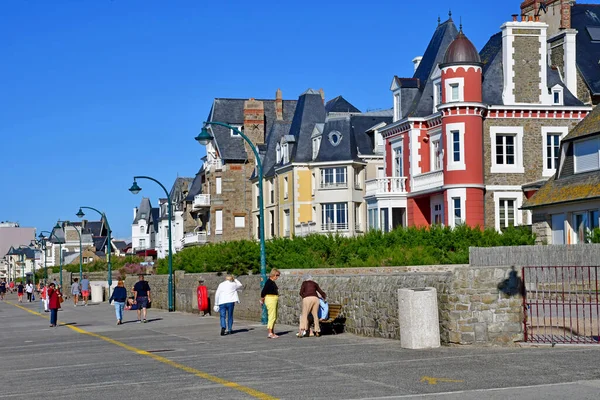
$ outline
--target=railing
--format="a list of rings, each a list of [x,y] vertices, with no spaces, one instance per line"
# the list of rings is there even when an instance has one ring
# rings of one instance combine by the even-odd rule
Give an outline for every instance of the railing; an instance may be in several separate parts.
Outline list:
[[[321,232],[327,232],[344,231],[348,231],[349,227],[348,223],[325,223],[321,224]]]
[[[320,189],[344,189],[348,188],[348,184],[347,182],[331,183],[321,182],[320,187]]]
[[[182,240],[184,247],[185,245],[202,244],[207,243],[207,234],[204,230],[200,232],[196,232],[190,233],[185,234],[183,239]]]
[[[199,194],[194,196],[193,207],[195,209],[205,207],[209,207],[210,205],[210,195],[208,194]]]
[[[219,160],[215,160],[207,161],[204,162],[204,167],[207,172],[214,171],[218,171],[222,170],[223,163],[220,159]]]
[[[378,178],[366,181],[366,195],[391,194],[406,194],[406,177],[385,177],[383,178]]]
[[[295,236],[299,236],[301,237],[309,235],[317,232],[317,226],[316,222],[305,222],[298,224],[295,225]]]
[[[443,170],[436,170],[438,171],[427,172],[413,177],[412,186],[412,191],[414,192],[432,189],[443,186],[444,180]]]

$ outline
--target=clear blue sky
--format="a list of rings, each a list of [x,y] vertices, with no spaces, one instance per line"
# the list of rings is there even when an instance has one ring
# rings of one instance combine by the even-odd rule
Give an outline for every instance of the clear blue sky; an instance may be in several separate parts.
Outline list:
[[[327,100],[341,94],[361,110],[388,108],[392,106],[389,88],[393,75],[412,76],[412,58],[423,53],[436,26],[438,15],[445,20],[451,7],[456,24],[461,16],[465,33],[479,49],[519,8],[520,0],[489,1],[454,1],[442,0],[416,1],[305,1],[107,0],[4,0],[0,7],[0,150],[0,221],[9,220],[48,231],[59,219],[74,219],[79,205],[90,205],[106,212],[116,237],[131,237],[132,211],[143,195],[150,198],[154,206],[163,195],[159,187],[150,181],[139,181],[143,191],[135,197],[127,191],[134,175],[151,175],[170,188],[177,175],[193,177],[198,170],[205,150],[192,139],[199,131],[215,97],[273,98],[277,88],[281,88],[285,99],[296,99],[306,88],[324,89]]]

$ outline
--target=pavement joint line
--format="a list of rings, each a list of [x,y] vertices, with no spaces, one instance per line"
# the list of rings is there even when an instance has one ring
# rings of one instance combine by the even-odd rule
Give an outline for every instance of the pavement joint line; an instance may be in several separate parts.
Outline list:
[[[149,357],[157,361],[196,376],[221,385],[230,388],[240,391],[260,400],[277,400],[277,398],[249,387],[244,386],[234,382],[226,380],[188,366],[183,365],[166,358],[126,344],[117,340],[70,325],[63,323],[58,324],[64,326],[78,333],[91,336],[100,339],[137,354]],[[50,318],[27,308],[11,302],[6,303],[45,319]]]

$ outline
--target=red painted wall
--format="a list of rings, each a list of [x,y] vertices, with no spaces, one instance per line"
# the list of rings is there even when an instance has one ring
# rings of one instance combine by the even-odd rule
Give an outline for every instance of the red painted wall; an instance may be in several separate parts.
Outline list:
[[[473,227],[479,226],[482,230],[484,227],[485,216],[484,213],[484,190],[482,189],[467,188],[467,197],[465,203],[466,212],[465,219],[465,223],[470,226]]]
[[[480,116],[457,115],[459,116],[452,116],[444,117],[443,121],[444,149],[444,184],[459,184],[463,183],[474,184],[483,184],[484,176],[483,121]],[[448,132],[447,125],[453,123],[464,123],[465,130],[464,135],[464,159],[466,170],[447,170],[447,164],[453,155],[453,150],[451,141],[446,134]]]
[[[450,67],[443,69],[441,75],[443,88],[444,88],[442,95],[443,101],[446,102],[446,93],[444,80],[450,78],[464,78],[464,102],[482,102],[482,81],[481,68],[472,66],[458,66],[455,71]]]
[[[431,213],[430,208],[430,201],[429,197],[423,197],[419,198],[409,198],[407,201],[407,220],[408,226],[429,226]]]

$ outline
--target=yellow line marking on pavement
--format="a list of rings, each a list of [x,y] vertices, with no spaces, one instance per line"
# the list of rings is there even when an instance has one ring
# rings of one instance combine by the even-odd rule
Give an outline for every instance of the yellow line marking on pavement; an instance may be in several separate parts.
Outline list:
[[[277,400],[277,398],[249,387],[244,386],[234,382],[226,380],[188,366],[175,362],[164,357],[145,351],[108,337],[84,330],[75,326],[59,323],[61,325],[69,328],[78,333],[91,336],[105,341],[140,355],[149,357],[157,361],[204,379],[245,393],[255,398],[262,400]],[[48,319],[46,316],[22,306],[7,301],[7,303],[35,315]]]
[[[440,378],[425,376],[423,376],[420,381],[422,383],[426,382],[430,385],[437,385],[438,382],[451,383],[461,383],[465,381],[463,380],[456,380],[445,378]]]

